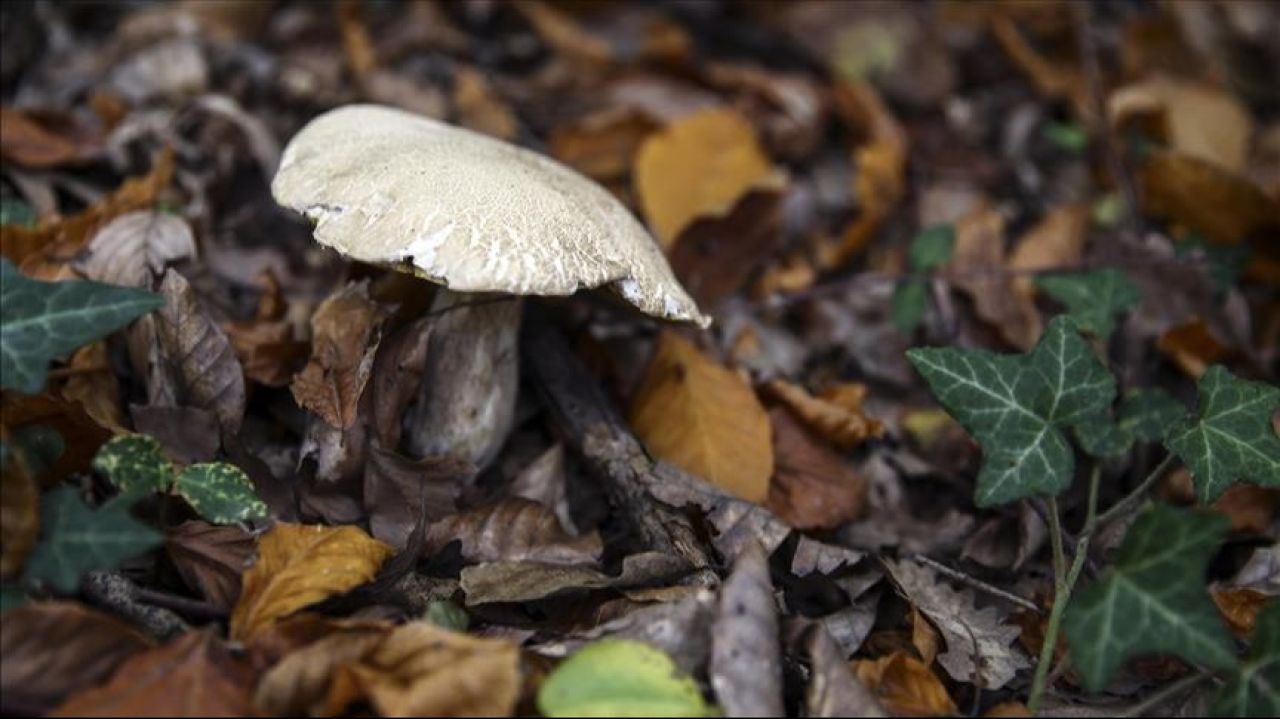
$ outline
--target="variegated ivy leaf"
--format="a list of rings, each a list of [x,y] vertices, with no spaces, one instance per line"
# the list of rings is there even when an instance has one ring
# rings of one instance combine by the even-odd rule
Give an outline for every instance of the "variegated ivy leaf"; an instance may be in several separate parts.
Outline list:
[[[122,495],[135,498],[153,492],[167,491],[173,479],[174,467],[157,441],[147,435],[132,434],[115,437],[102,446],[94,456],[93,468],[107,477],[120,491]]]
[[[1116,563],[1107,575],[1072,598],[1063,620],[1063,629],[1070,647],[1072,663],[1089,691],[1102,690],[1118,668],[1129,658],[1150,653],[1171,654],[1214,669],[1224,669],[1236,663],[1231,637],[1205,587],[1205,572],[1230,524],[1224,515],[1156,505],[1141,514],[1129,530],[1117,554]]]
[[[1141,301],[1141,295],[1136,285],[1121,271],[1109,268],[1100,270],[1043,276],[1036,280],[1037,286],[1066,307],[1070,315],[1079,325],[1082,331],[1104,338],[1108,337],[1114,329],[1115,316],[1128,310]]]
[[[1271,423],[1271,417],[1280,405],[1280,388],[1237,378],[1221,366],[1212,366],[1203,374],[1198,383],[1199,408],[1196,416],[1185,419],[1172,428],[1165,445],[1191,469],[1198,498],[1205,503],[1215,501],[1233,482],[1244,481],[1265,486],[1280,486],[1280,441]]]
[[[1003,355],[981,350],[950,348],[916,348],[906,354],[945,409],[981,443],[984,455],[974,500],[982,507],[1006,503],[1036,495],[1057,495],[1070,484],[1074,467],[1074,457],[1063,430],[1104,413],[1115,396],[1115,381],[1080,335],[1073,320],[1061,315],[1051,321],[1037,345],[1026,355]]]
[[[1280,717],[1280,602],[1271,601],[1260,613],[1256,619],[1248,654],[1238,668],[1218,692],[1211,707],[1211,713],[1215,716],[1226,717]]]
[[[217,524],[227,524],[265,517],[267,513],[267,507],[257,496],[252,482],[244,472],[232,465],[220,462],[190,465],[179,474],[174,483],[175,491],[180,495],[207,521]]]

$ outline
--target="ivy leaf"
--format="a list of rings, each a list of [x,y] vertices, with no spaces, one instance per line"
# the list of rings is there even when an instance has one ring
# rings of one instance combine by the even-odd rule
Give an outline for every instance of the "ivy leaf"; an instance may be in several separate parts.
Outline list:
[[[906,354],[945,409],[982,444],[984,455],[975,496],[977,505],[987,507],[1037,495],[1061,493],[1070,483],[1074,466],[1073,452],[1061,430],[1096,417],[1109,406],[1115,394],[1115,380],[1093,354],[1070,318],[1063,316],[1052,319],[1037,345],[1026,355],[1003,355],[981,350],[950,348],[916,348]]]
[[[1114,329],[1115,317],[1136,305],[1142,298],[1136,285],[1121,271],[1109,268],[1100,270],[1043,276],[1036,279],[1036,285],[1067,308],[1070,316],[1075,320],[1083,331],[1101,338],[1109,337]]]
[[[1164,440],[1176,425],[1186,417],[1187,411],[1183,404],[1163,390],[1152,388],[1144,388],[1129,392],[1122,401],[1119,410],[1119,428],[1139,441],[1152,442]]]
[[[933,226],[922,231],[914,237],[909,252],[909,262],[912,269],[917,272],[926,272],[947,263],[950,259],[954,248],[955,238],[954,226],[949,224]]]
[[[45,580],[60,591],[69,593],[76,590],[84,571],[113,569],[123,561],[159,546],[163,540],[162,535],[131,517],[125,505],[113,503],[94,510],[85,505],[74,488],[64,487],[48,492],[42,502],[41,521],[44,537],[29,557],[27,563],[27,579]]]
[[[1206,504],[1215,500],[1234,482],[1245,481],[1265,486],[1280,486],[1280,440],[1271,426],[1271,417],[1280,404],[1280,388],[1237,378],[1224,368],[1216,365],[1204,372],[1198,383],[1199,405],[1198,416],[1184,419],[1175,426],[1166,440],[1166,446],[1191,469],[1198,499]]]
[[[29,394],[39,393],[45,382],[48,362],[126,325],[136,318],[160,307],[164,301],[157,295],[143,290],[119,287],[88,281],[73,281],[50,283],[30,279],[20,273],[8,259],[0,259],[0,386]]]
[[[714,715],[713,708],[707,705],[696,683],[690,678],[679,673],[672,659],[659,649],[637,640],[606,639],[587,645],[564,662],[546,679],[538,693],[537,704],[542,714],[549,717],[586,716],[615,717],[693,717]]]
[[[93,460],[93,468],[108,478],[125,498],[137,498],[153,492],[164,492],[168,490],[173,479],[174,467],[157,441],[148,435],[130,434],[113,438],[99,449]]]
[[[1093,417],[1076,425],[1073,430],[1079,446],[1089,455],[1096,458],[1104,458],[1117,457],[1127,452],[1133,444],[1134,436],[1117,424],[1109,413],[1100,412]]]
[[[253,483],[245,473],[235,466],[221,462],[190,465],[179,474],[174,483],[175,491],[180,495],[205,519],[214,524],[229,524],[267,516],[267,507],[256,495]]]
[[[1157,504],[1140,515],[1129,530],[1119,550],[1114,568],[1102,579],[1078,593],[1067,608],[1062,625],[1070,646],[1071,660],[1089,691],[1099,691],[1126,660],[1139,654],[1166,653],[1219,670],[1235,664],[1231,637],[1204,585],[1207,568],[1230,524],[1223,515],[1174,508]]]
[[[924,280],[917,278],[910,278],[897,285],[891,299],[891,317],[894,324],[903,334],[911,334],[922,321],[927,307],[927,286]]]
[[[1218,692],[1211,706],[1211,715],[1227,717],[1274,717],[1280,714],[1280,602],[1273,601],[1263,608],[1256,621],[1249,652],[1237,670]]]

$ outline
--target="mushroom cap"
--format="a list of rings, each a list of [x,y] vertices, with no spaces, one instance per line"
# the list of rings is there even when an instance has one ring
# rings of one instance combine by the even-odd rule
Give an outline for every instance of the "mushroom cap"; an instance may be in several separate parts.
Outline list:
[[[313,219],[315,239],[349,258],[408,271],[461,292],[497,292],[524,295],[569,295],[581,288],[609,286],[642,311],[658,317],[706,325],[710,323],[676,279],[661,250],[642,225],[619,201],[591,180],[540,154],[470,131],[396,109],[374,105],[348,105],[316,117],[291,139],[271,187],[276,201]]]

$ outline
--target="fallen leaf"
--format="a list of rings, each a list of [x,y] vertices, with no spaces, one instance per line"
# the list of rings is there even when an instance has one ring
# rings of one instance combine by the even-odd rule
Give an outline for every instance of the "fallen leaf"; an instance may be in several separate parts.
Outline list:
[[[724,215],[732,209],[741,197],[773,176],[774,171],[748,122],[735,111],[728,109],[710,109],[695,113],[674,122],[645,140],[635,159],[634,183],[641,206],[661,245],[669,251],[683,230],[699,217]]]
[[[469,607],[493,603],[527,602],[590,592],[603,589],[622,590],[664,585],[688,573],[688,563],[682,558],[656,552],[647,552],[626,557],[623,561],[621,574],[608,575],[591,566],[553,565],[530,562],[491,562],[463,568],[459,582]]]
[[[1004,50],[1040,94],[1050,98],[1069,100],[1077,116],[1086,121],[1092,120],[1096,115],[1087,79],[1077,63],[1069,63],[1045,57],[1024,36],[1019,23],[1011,16],[999,14],[992,17],[990,26],[994,36]],[[1006,3],[997,7],[1007,7]]]
[[[648,448],[658,456],[748,501],[761,502],[765,500],[774,462],[768,417],[748,385],[741,377],[704,355],[692,344],[672,332],[663,332],[655,354],[633,399],[630,416],[632,426]]]
[[[43,113],[11,107],[0,107],[0,153],[5,161],[32,168],[48,168],[77,163],[90,159],[101,152],[104,138],[101,131],[76,121],[74,117],[57,113]]]
[[[514,5],[545,43],[559,53],[588,67],[603,67],[613,60],[613,51],[606,41],[587,32],[567,13],[548,3],[536,1],[521,2]]]
[[[1211,591],[1211,595],[1220,613],[1236,636],[1245,640],[1254,633],[1254,625],[1260,613],[1274,597],[1254,589],[1242,588]]]
[[[578,534],[570,509],[567,497],[567,483],[564,446],[560,442],[552,445],[536,459],[527,465],[512,482],[509,488],[510,494],[515,497],[521,497],[534,501],[555,512],[561,527],[573,535]]]
[[[198,592],[213,606],[228,612],[234,607],[241,592],[241,577],[254,554],[254,537],[235,525],[215,525],[193,519],[166,531],[165,547],[167,554],[187,585]]]
[[[62,701],[73,692],[107,679],[123,661],[152,645],[145,636],[122,622],[106,614],[69,601],[51,601],[32,604],[5,612],[0,640],[0,691],[7,706],[23,707],[33,714],[46,711]]]
[[[732,572],[721,587],[718,615],[712,627],[712,652],[708,670],[711,686],[726,716],[784,716],[781,659],[777,610],[767,557],[758,542],[749,542],[735,560]]]
[[[867,416],[861,406],[865,390],[864,385],[848,385],[826,389],[819,398],[809,394],[804,388],[779,378],[770,381],[764,385],[763,392],[768,398],[778,401],[811,431],[843,450],[852,449],[869,439],[883,435],[883,425],[878,421]]]
[[[843,717],[847,716],[880,717],[888,716],[877,698],[856,674],[844,654],[822,625],[814,623],[806,632],[805,646],[812,668],[812,676],[806,689],[805,705],[807,717]]]
[[[371,378],[371,410],[373,430],[377,441],[384,447],[399,447],[405,410],[417,395],[426,368],[433,325],[433,319],[426,317],[398,328],[379,344],[375,357]]]
[[[893,716],[922,716],[927,717],[952,716],[959,713],[959,709],[948,694],[944,685],[926,664],[904,652],[899,651],[876,660],[859,660],[855,664],[858,677],[879,699]]]
[[[926,666],[931,665],[936,657],[940,648],[940,637],[938,632],[929,622],[920,611],[913,606],[910,612],[910,619],[912,628],[911,637],[912,645],[919,654],[920,658]]]
[[[342,0],[336,4],[337,23],[342,39],[342,46],[347,68],[357,82],[364,80],[377,66],[377,54],[364,17],[362,4],[348,0]]]
[[[310,320],[313,334],[311,357],[303,371],[294,377],[290,390],[299,405],[318,414],[331,427],[342,429],[350,428],[357,420],[357,407],[373,369],[375,355],[380,338],[380,327],[386,316],[385,311],[369,298],[367,282],[350,283],[320,304]]]
[[[393,627],[385,621],[336,619],[313,614],[300,614],[280,622],[255,638],[249,648],[257,664],[266,668],[257,685],[254,696],[254,705],[259,713],[274,716],[322,715],[333,675],[339,667],[349,662],[354,662],[379,643]]]
[[[821,88],[804,74],[775,72],[755,65],[711,61],[705,68],[706,79],[712,86],[735,94],[737,106],[758,130],[771,154],[786,160],[800,161],[811,155],[825,136],[827,110]]]
[[[769,187],[759,186],[746,192],[726,214],[696,218],[681,231],[669,253],[671,266],[681,283],[701,307],[714,308],[727,297],[735,294],[761,265],[767,262],[782,240],[781,224],[784,195],[781,186]]]
[[[374,537],[396,547],[403,547],[418,520],[419,507],[425,508],[427,520],[433,524],[455,513],[461,489],[476,473],[475,467],[464,461],[446,457],[431,457],[415,460],[383,448],[375,441],[370,447],[364,471],[363,486],[364,503],[370,517],[370,528]]]
[[[381,565],[394,552],[391,547],[370,537],[355,526],[329,527],[278,523],[259,539],[258,555],[254,565],[243,575],[243,589],[230,620],[231,638],[245,640],[264,630],[277,620],[319,601],[355,588],[373,579]]]
[[[1268,195],[1246,178],[1204,160],[1170,151],[1151,153],[1137,170],[1136,177],[1143,212],[1159,218],[1169,218],[1201,233],[1211,242],[1235,246],[1249,239],[1259,240],[1251,243],[1259,254],[1274,258],[1276,251],[1263,239],[1280,225],[1280,201]]]
[[[796,529],[831,529],[857,518],[865,507],[867,486],[865,480],[846,464],[843,458],[821,443],[800,425],[785,408],[775,408],[769,413],[774,437],[775,472],[770,484],[768,499],[764,505]]]
[[[1083,205],[1065,205],[1050,210],[1041,221],[1021,238],[1008,259],[1007,268],[1016,272],[1025,272],[1070,266],[1079,263],[1084,250],[1089,224],[1089,209]],[[1033,306],[1035,289],[1032,277],[1021,275],[1014,278],[1013,287],[1020,297],[1019,302]]]
[[[661,126],[647,115],[635,109],[623,107],[607,109],[587,116],[571,124],[559,126],[552,130],[548,141],[551,154],[560,161],[600,182],[622,180],[630,175],[636,154],[647,137]]]
[[[148,435],[160,443],[169,458],[180,465],[213,460],[221,445],[220,431],[217,415],[210,411],[190,406],[132,405],[129,410],[134,427],[139,433]]]
[[[59,392],[66,401],[79,404],[90,418],[102,428],[116,434],[126,432],[124,415],[120,405],[120,389],[118,380],[111,367],[106,341],[98,341],[85,346],[74,352],[67,361],[68,375]]]
[[[1195,318],[1190,321],[1165,332],[1157,339],[1157,348],[1166,355],[1189,377],[1197,379],[1204,374],[1208,367],[1221,361],[1230,354],[1230,349],[1222,344],[1213,334],[1204,319]]]
[[[993,326],[1007,342],[1020,349],[1030,349],[1040,337],[1043,325],[1031,294],[1018,292],[1015,280],[1006,270],[1004,246],[1004,220],[999,212],[988,204],[983,204],[956,222],[955,247],[946,271],[951,282],[971,297],[978,316]]]
[[[1231,485],[1212,505],[1212,509],[1227,515],[1231,522],[1232,530],[1238,532],[1247,532],[1263,535],[1267,534],[1280,506],[1280,489],[1241,483]]]
[[[0,414],[4,425],[10,432],[28,426],[40,425],[50,427],[63,438],[64,448],[57,460],[37,478],[48,487],[77,472],[87,472],[90,468],[93,457],[101,445],[112,437],[111,433],[92,419],[81,404],[56,397],[52,394],[24,395],[6,392],[0,400]]]
[[[22,453],[13,445],[7,428],[0,424],[0,435],[7,450],[0,461],[0,506],[0,577],[8,578],[20,572],[28,554],[35,544],[39,534],[40,523],[39,500],[39,489],[30,472]]]
[[[250,321],[223,323],[222,328],[226,334],[247,378],[266,386],[279,387],[288,385],[293,377],[306,363],[310,349],[307,343],[296,339],[293,326],[289,322]]]
[[[124,662],[106,684],[74,695],[52,712],[49,716],[164,717],[243,716],[252,714],[251,693],[255,677],[247,662],[233,655],[230,649],[212,631],[192,631],[160,647],[137,654]]]
[[[454,79],[453,102],[459,123],[466,128],[508,141],[514,140],[519,129],[517,118],[509,106],[498,95],[483,73],[473,68],[462,65],[455,67]]]
[[[571,537],[561,527],[553,511],[536,502],[511,496],[497,502],[446,517],[428,526],[425,551],[434,554],[450,542],[460,541],[461,559],[469,562],[528,561],[549,564],[588,566],[597,562],[603,549],[600,536],[595,532],[579,537]]]
[[[1254,133],[1254,123],[1245,105],[1233,95],[1211,85],[1166,77],[1158,77],[1124,86],[1113,91],[1107,101],[1107,114],[1111,123],[1120,129],[1153,116],[1159,129],[1159,138],[1167,142],[1170,148],[1185,155],[1217,164],[1229,171],[1240,173],[1246,169],[1250,141]]]
[[[184,220],[172,214],[153,211],[133,211],[116,217],[94,233],[86,248],[87,255],[77,260],[74,266],[87,277],[105,283],[132,287],[151,288],[155,278],[161,277],[169,264],[184,260],[193,259],[196,255],[195,240],[190,228]]]
[[[550,717],[589,716],[709,716],[713,714],[693,679],[678,672],[669,656],[648,644],[631,640],[605,639],[586,646],[560,665],[544,682],[538,692],[537,705],[541,714]]]
[[[983,717],[992,718],[1013,718],[1030,717],[1034,716],[1026,706],[1025,704],[1015,701],[1010,702],[1003,702],[992,707],[983,714]]]

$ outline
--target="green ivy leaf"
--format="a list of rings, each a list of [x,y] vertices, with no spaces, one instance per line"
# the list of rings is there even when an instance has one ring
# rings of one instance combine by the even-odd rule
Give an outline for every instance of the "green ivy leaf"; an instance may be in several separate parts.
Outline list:
[[[917,278],[909,278],[898,285],[895,289],[891,302],[891,318],[897,328],[904,334],[912,334],[922,321],[927,308],[927,285],[925,281]]]
[[[156,293],[88,281],[73,281],[50,283],[30,279],[20,273],[8,259],[0,259],[0,386],[31,394],[39,392],[44,385],[49,362],[91,341],[102,337],[126,325],[133,320],[163,305],[163,299]]]
[[[1198,416],[1185,418],[1172,429],[1165,443],[1191,470],[1198,498],[1206,504],[1216,499],[1234,482],[1245,481],[1265,486],[1280,486],[1280,440],[1271,426],[1271,417],[1280,404],[1280,388],[1261,383],[1238,379],[1223,367],[1215,365],[1206,371],[1198,383],[1199,406]]]
[[[1101,338],[1109,337],[1114,329],[1115,317],[1136,305],[1142,298],[1136,285],[1121,270],[1109,269],[1043,276],[1036,279],[1036,285],[1067,308],[1070,315],[1078,324],[1082,330]]]
[[[174,482],[175,491],[185,499],[204,519],[215,524],[227,524],[265,517],[268,513],[266,505],[257,497],[252,481],[241,469],[227,463],[217,462],[191,465],[180,472]]]
[[[1256,620],[1249,652],[1237,670],[1218,692],[1211,706],[1211,713],[1216,716],[1229,717],[1280,717],[1280,602],[1271,601],[1260,613]]]
[[[587,645],[569,658],[547,677],[538,693],[537,704],[542,714],[551,717],[581,716],[620,717],[696,717],[713,715],[715,709],[706,703],[696,683],[690,678],[679,673],[669,656],[649,644],[631,640],[606,639]]]
[[[1152,388],[1144,388],[1128,392],[1119,406],[1119,428],[1139,441],[1150,442],[1161,441],[1166,438],[1175,426],[1187,416],[1187,410],[1183,404],[1163,390]]]
[[[1109,413],[1101,412],[1096,415],[1076,425],[1074,429],[1075,436],[1082,450],[1091,456],[1097,458],[1117,457],[1128,452],[1133,443],[1133,435],[1116,423]]]
[[[5,197],[0,200],[0,225],[14,225],[26,227],[35,226],[37,217],[33,209],[28,203],[13,197]]]
[[[1207,568],[1230,524],[1223,515],[1174,508],[1158,504],[1145,511],[1131,526],[1118,552],[1116,564],[1105,577],[1077,594],[1068,605],[1062,625],[1070,647],[1072,663],[1090,691],[1100,691],[1126,659],[1142,654],[1168,653],[1218,670],[1232,666],[1235,661],[1231,638],[1204,585]]]
[[[151,437],[139,434],[131,434],[113,438],[99,449],[93,460],[93,468],[110,479],[123,496],[135,498],[154,492],[166,492],[173,481],[174,466],[165,455],[160,444]]]
[[[981,350],[950,348],[918,348],[907,351],[909,360],[926,381],[944,408],[982,444],[984,457],[975,495],[977,505],[987,507],[1042,494],[1056,495],[1070,485],[1074,466],[1073,452],[1061,430],[1095,417],[1109,406],[1115,394],[1115,380],[1087,346],[1070,317],[1054,317],[1032,351],[1024,355],[1003,355]]]
[[[914,237],[909,251],[909,265],[915,272],[926,272],[945,264],[950,260],[953,251],[955,238],[954,226],[949,224],[933,226],[922,231]]]
[[[162,543],[162,535],[131,517],[123,504],[110,504],[95,511],[85,505],[74,488],[64,487],[50,491],[43,497],[41,508],[41,523],[43,538],[28,558],[26,568],[28,580],[46,580],[58,590],[69,593],[77,589],[84,571],[113,569],[121,562],[158,546]]]

